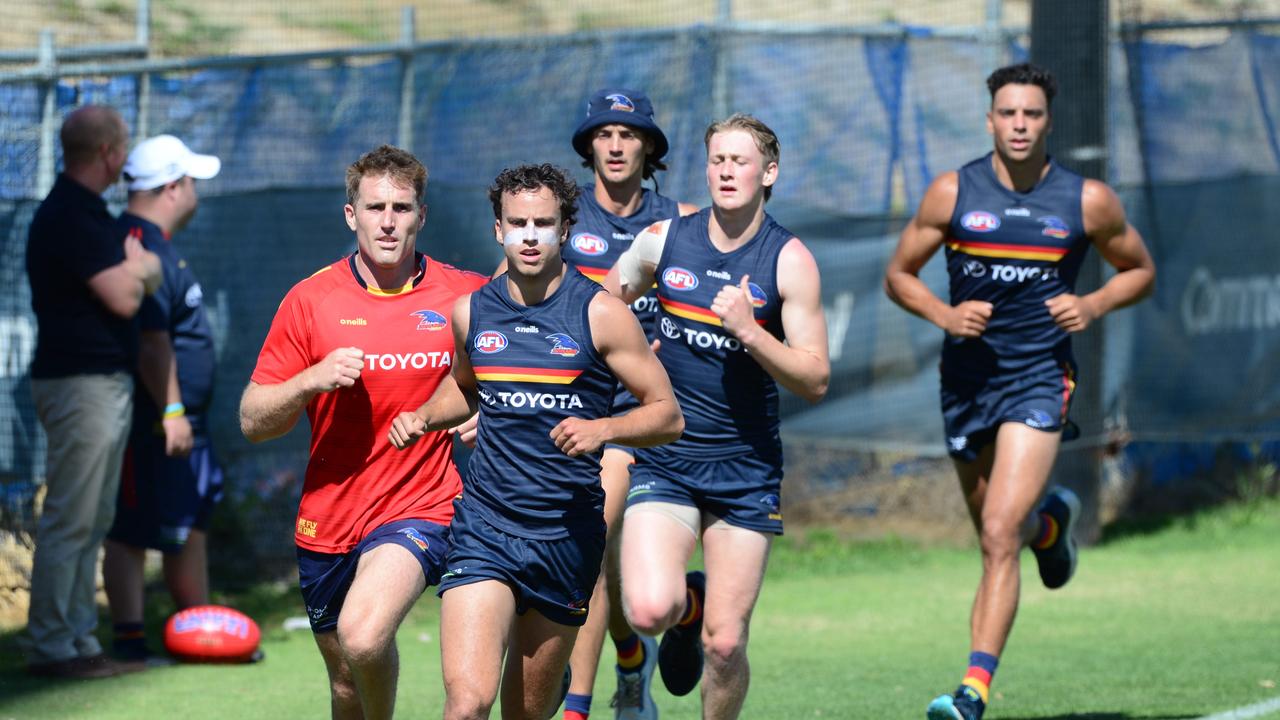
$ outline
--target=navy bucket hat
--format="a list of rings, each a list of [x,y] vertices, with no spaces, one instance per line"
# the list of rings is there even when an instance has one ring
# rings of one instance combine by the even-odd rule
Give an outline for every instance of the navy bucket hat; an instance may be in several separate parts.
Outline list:
[[[593,93],[589,100],[586,117],[574,132],[572,142],[575,151],[585,159],[591,156],[591,131],[599,127],[610,124],[621,124],[641,130],[654,144],[653,158],[658,161],[665,156],[669,147],[667,139],[653,119],[653,109],[650,100],[643,92],[622,88],[607,88]]]

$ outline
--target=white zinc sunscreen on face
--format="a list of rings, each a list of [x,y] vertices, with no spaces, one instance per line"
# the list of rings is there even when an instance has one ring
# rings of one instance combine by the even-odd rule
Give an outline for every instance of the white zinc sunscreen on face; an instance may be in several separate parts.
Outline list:
[[[540,245],[552,245],[558,242],[558,234],[554,228],[540,228],[530,225],[514,228],[504,235],[504,245],[523,245],[530,241]]]

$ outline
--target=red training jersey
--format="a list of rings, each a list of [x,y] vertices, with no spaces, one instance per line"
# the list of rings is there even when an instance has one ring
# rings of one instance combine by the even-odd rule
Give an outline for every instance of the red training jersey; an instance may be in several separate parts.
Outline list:
[[[450,314],[457,298],[483,286],[489,278],[417,255],[421,272],[411,288],[392,295],[367,289],[356,270],[354,254],[327,267],[292,287],[277,311],[250,380],[257,384],[277,384],[288,380],[342,346],[364,350],[364,367],[355,385],[316,395],[305,408],[312,427],[310,453],[294,536],[299,547],[323,553],[344,553],[355,547],[369,532],[386,523],[411,517],[447,525],[453,516],[452,500],[461,492],[461,480],[452,460],[452,438],[444,431],[428,433],[405,451],[397,451],[386,438],[392,421],[400,412],[414,410],[431,396],[443,378],[451,372],[455,353]]]

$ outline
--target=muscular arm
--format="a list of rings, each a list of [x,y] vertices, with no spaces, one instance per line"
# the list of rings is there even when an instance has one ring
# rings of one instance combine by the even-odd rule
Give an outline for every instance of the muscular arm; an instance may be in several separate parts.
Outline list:
[[[958,175],[954,171],[938,176],[930,185],[916,214],[903,229],[897,247],[886,268],[884,287],[887,296],[904,309],[940,327],[950,335],[962,337],[977,337],[984,331],[993,306],[985,301],[971,300],[952,306],[935,295],[919,277],[920,271],[944,243],[958,197]]]
[[[743,277],[737,286],[727,285],[722,288],[710,307],[721,319],[724,327],[738,339],[760,365],[780,384],[795,394],[811,402],[818,402],[828,390],[830,371],[826,325],[820,298],[820,276],[814,258],[798,238],[792,238],[779,255],[776,275],[782,302],[782,322],[787,342],[783,343],[755,322],[747,276]]]
[[[551,437],[562,451],[571,456],[592,452],[609,442],[635,447],[649,447],[673,441],[683,432],[684,419],[665,370],[656,358],[633,313],[618,298],[602,293],[594,296],[588,311],[591,330],[596,349],[615,376],[640,402],[640,406],[623,415],[587,420],[580,418],[566,418],[552,430]]]
[[[606,277],[603,285],[610,293],[628,303],[646,294],[654,284],[656,267],[661,257],[670,226],[670,219],[652,225],[637,236],[628,250],[621,255]]]
[[[1127,222],[1123,207],[1115,193],[1103,182],[1086,179],[1082,194],[1082,209],[1086,233],[1103,258],[1118,271],[1102,287],[1086,295],[1063,294],[1049,299],[1045,304],[1057,325],[1068,332],[1079,332],[1110,311],[1136,303],[1150,293],[1156,273],[1154,263],[1139,233]]]
[[[242,396],[240,407],[240,422],[243,435],[252,442],[259,442],[281,436],[293,429],[307,403],[316,395],[343,387],[351,387],[359,379],[363,366],[363,350],[352,347],[336,348],[319,362],[301,371],[282,383],[260,384],[250,381]]]
[[[443,379],[431,397],[414,411],[401,413],[393,421],[388,434],[389,441],[398,449],[403,449],[413,444],[427,432],[451,428],[474,415],[478,408],[477,386],[473,367],[466,352],[466,338],[469,326],[470,293],[457,299],[453,310],[451,325],[454,333],[455,349],[451,374]]]

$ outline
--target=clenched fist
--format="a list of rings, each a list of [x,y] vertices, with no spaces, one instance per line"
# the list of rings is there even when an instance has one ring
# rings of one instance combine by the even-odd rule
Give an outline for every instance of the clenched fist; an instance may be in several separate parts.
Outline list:
[[[318,363],[310,368],[310,385],[315,392],[328,392],[339,388],[352,387],[362,374],[364,353],[361,349],[353,347],[342,347],[332,351]]]
[[[985,330],[993,310],[993,304],[985,301],[969,300],[952,307],[944,329],[950,336],[969,338],[979,337]]]
[[[608,439],[605,433],[605,419],[589,420],[574,417],[564,418],[549,434],[557,447],[568,456],[573,457],[597,451]]]
[[[410,446],[425,434],[425,420],[415,412],[401,412],[393,421],[388,437],[392,445],[398,450],[402,450]]]

